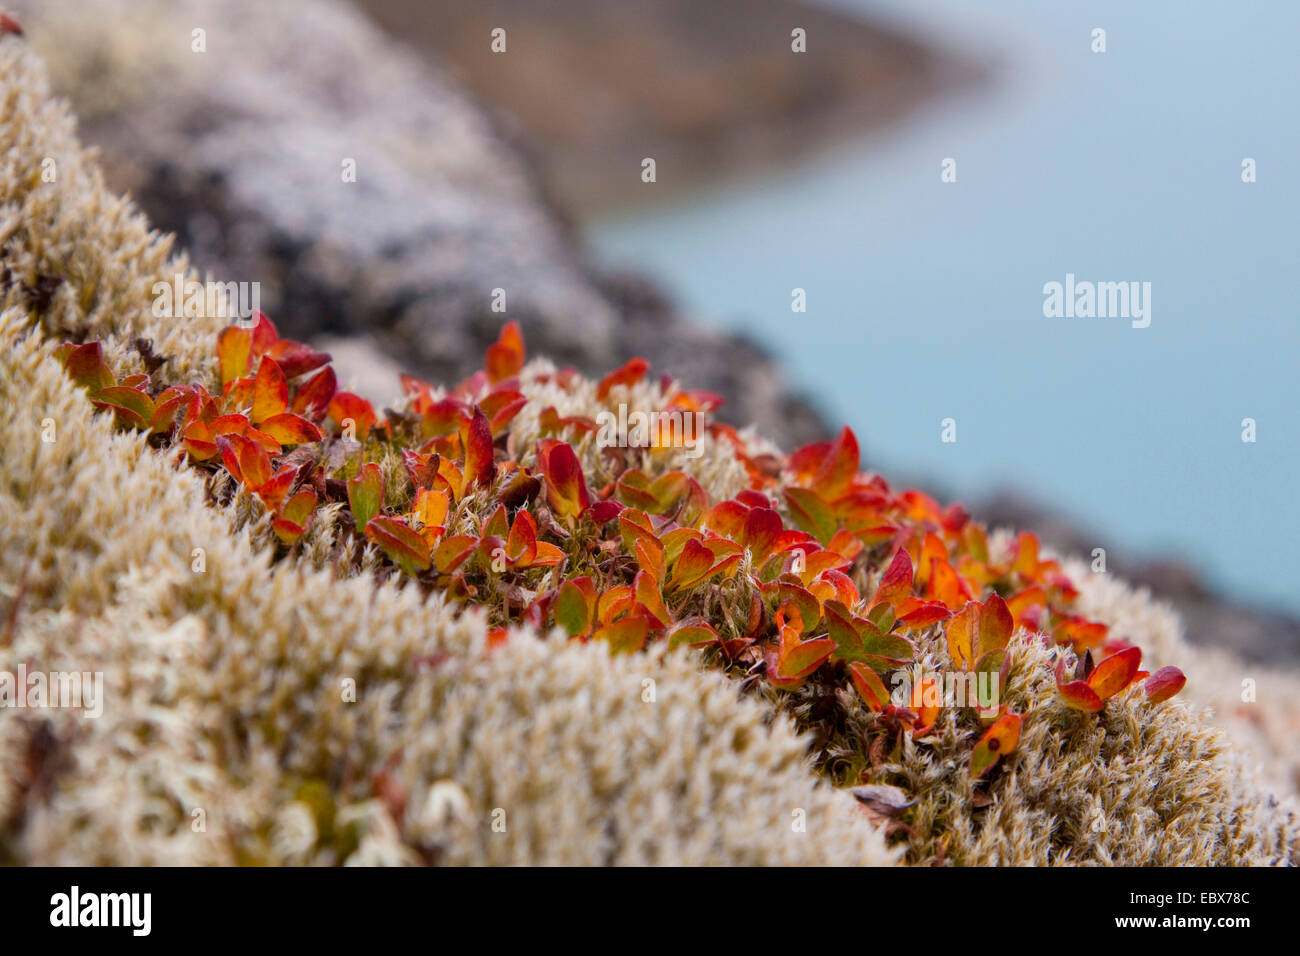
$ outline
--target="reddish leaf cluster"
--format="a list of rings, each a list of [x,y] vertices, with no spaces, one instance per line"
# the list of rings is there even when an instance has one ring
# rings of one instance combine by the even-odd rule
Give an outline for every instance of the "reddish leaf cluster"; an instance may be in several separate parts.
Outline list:
[[[1078,593],[1055,561],[1042,559],[1036,536],[1022,532],[1006,557],[993,557],[986,532],[958,504],[946,508],[916,490],[895,491],[878,475],[861,472],[858,443],[851,429],[785,456],[753,455],[735,430],[711,420],[705,427],[714,440],[729,444],[748,474],[748,486],[729,500],[714,502],[694,476],[660,467],[661,453],[681,438],[670,434],[649,449],[599,448],[614,478],[598,489],[589,488],[581,454],[596,428],[592,419],[541,409],[537,442],[521,446],[508,426],[527,404],[522,377],[526,355],[517,324],[509,323],[487,353],[485,368],[447,392],[408,376],[402,379],[407,406],[383,421],[363,398],[338,390],[328,355],[282,338],[260,313],[252,328],[228,327],[216,342],[222,395],[188,384],[151,392],[147,375],[116,382],[96,343],[62,349],[69,374],[124,425],[179,437],[195,466],[223,470],[266,505],[278,538],[291,547],[304,535],[320,500],[345,502],[355,537],[376,546],[394,567],[450,597],[488,607],[497,627],[511,622],[562,628],[573,640],[607,642],[614,652],[634,652],[655,640],[701,648],[722,667],[765,679],[777,690],[809,689],[829,700],[841,690],[859,696],[884,737],[924,739],[947,706],[934,698],[939,675],[923,674],[909,700],[892,700],[883,679],[921,659],[919,648],[945,647],[955,672],[1005,677],[1012,642],[1037,639],[1057,646],[1059,693],[1070,706],[1092,712],[1143,677],[1148,700],[1159,703],[1182,688],[1177,668],[1140,672],[1140,652],[1071,610]],[[971,703],[970,719],[982,734],[972,743],[970,772],[979,777],[1018,746],[1022,717],[991,699]],[[661,384],[664,407],[706,413],[719,405],[716,395],[684,391],[666,378]],[[644,379],[648,364],[635,358],[599,383],[599,400]],[[580,381],[570,369],[531,378],[570,391]],[[1065,673],[1067,654],[1079,662],[1069,680]]]

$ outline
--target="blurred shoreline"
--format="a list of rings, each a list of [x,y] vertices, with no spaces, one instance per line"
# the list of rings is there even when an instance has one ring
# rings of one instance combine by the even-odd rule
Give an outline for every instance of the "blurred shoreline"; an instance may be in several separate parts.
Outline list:
[[[941,50],[892,27],[835,9],[789,0],[668,0],[650,5],[623,0],[549,0],[545,3],[493,0],[428,6],[415,0],[358,0],[358,5],[396,39],[438,63],[478,99],[530,157],[555,204],[569,217],[588,218],[674,197],[709,184],[744,180],[894,124],[943,94],[975,86],[988,78],[988,67]],[[642,159],[656,159],[656,188],[648,191],[640,177]],[[792,52],[792,30],[804,29],[808,53]],[[492,30],[504,29],[505,53],[491,51]]]

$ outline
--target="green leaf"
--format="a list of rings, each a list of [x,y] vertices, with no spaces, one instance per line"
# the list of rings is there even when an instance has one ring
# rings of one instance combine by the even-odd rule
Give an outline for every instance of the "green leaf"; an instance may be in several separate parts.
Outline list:
[[[556,598],[554,610],[556,620],[566,631],[571,638],[587,633],[590,626],[587,598],[577,584],[568,580],[560,589]]]
[[[357,530],[364,530],[369,523],[382,509],[384,492],[382,474],[378,464],[371,462],[364,465],[359,476],[347,481],[349,503]]]
[[[825,502],[813,491],[797,487],[786,488],[785,494],[792,516],[800,529],[813,535],[824,545],[828,544],[838,528],[838,523],[829,505]]]

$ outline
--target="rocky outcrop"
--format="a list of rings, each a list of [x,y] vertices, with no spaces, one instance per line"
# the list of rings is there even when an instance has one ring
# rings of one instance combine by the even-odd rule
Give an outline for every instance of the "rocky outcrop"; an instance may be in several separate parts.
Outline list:
[[[692,325],[645,285],[598,274],[583,260],[561,218],[548,206],[528,164],[481,109],[444,74],[399,47],[352,6],[339,0],[264,2],[253,0],[71,0],[53,6],[22,0],[13,4],[31,42],[51,63],[52,81],[80,112],[82,137],[101,149],[110,185],[130,190],[158,228],[175,232],[196,265],[227,281],[260,282],[261,304],[288,334],[303,338],[324,334],[353,336],[361,370],[386,355],[417,374],[445,382],[466,375],[506,319],[518,320],[535,348],[587,372],[615,367],[635,355],[728,399],[723,418],[762,425],[774,439],[790,445],[821,435],[821,423],[808,404],[793,394],[777,366],[752,343]]]

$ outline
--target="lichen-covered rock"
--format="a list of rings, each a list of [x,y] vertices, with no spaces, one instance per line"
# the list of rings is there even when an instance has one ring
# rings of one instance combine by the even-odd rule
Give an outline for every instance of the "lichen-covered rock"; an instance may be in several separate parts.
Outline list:
[[[534,348],[591,374],[640,354],[725,397],[738,423],[758,422],[773,438],[789,443],[815,438],[824,427],[809,405],[794,396],[781,370],[751,342],[686,323],[662,297],[616,276],[601,276],[586,262],[561,218],[545,201],[524,158],[449,78],[387,38],[368,18],[341,0],[75,0],[48,4],[14,2],[30,42],[49,59],[55,90],[72,98],[86,141],[100,148],[111,183],[134,194],[155,227],[177,234],[196,266],[224,279],[260,283],[261,307],[297,338],[323,334],[359,336],[416,374],[456,381],[472,369],[504,318],[521,321]],[[202,30],[205,52],[193,52],[195,30]],[[346,163],[355,163],[355,182],[343,181]]]

